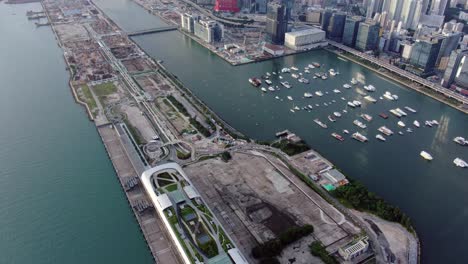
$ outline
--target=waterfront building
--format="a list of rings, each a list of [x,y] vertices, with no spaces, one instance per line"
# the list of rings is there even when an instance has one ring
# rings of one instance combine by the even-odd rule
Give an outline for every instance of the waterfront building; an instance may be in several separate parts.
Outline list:
[[[280,45],[284,43],[284,39],[287,28],[287,21],[286,8],[284,5],[277,3],[269,3],[267,8],[266,27],[266,31],[268,40],[274,44]]]
[[[403,59],[408,60],[410,59],[412,50],[413,44],[409,43],[403,43],[405,44],[401,44],[403,45],[402,56]]]
[[[341,42],[344,28],[346,19],[346,14],[342,13],[335,13],[331,16],[329,24],[326,31],[326,34],[329,39],[339,42]]]
[[[284,53],[284,47],[279,45],[275,45],[267,43],[265,43],[263,47],[263,51],[271,55],[276,56],[282,56]]]
[[[413,45],[409,62],[412,67],[407,67],[408,70],[416,74],[421,75],[425,75],[429,73],[433,72],[437,59],[440,48],[441,43],[440,39],[434,38],[425,38],[423,39],[417,39]]]
[[[194,22],[194,34],[205,42],[208,43],[218,42],[222,40],[223,36],[223,26],[219,23],[213,20],[205,20],[199,19]]]
[[[321,27],[322,30],[327,31],[330,21],[331,18],[334,12],[331,10],[324,10],[322,14]]]
[[[193,15],[188,13],[183,13],[185,14],[181,14],[181,28],[186,31],[192,33],[194,33],[194,26],[195,20],[197,20]]]
[[[439,53],[436,62],[436,66],[439,66],[443,58],[447,58],[450,56],[451,52],[457,49],[458,45],[462,38],[462,33],[460,32],[454,32],[452,33],[448,33],[438,34],[439,38],[441,38],[441,44]]]
[[[345,23],[342,40],[343,44],[350,47],[354,47],[356,42],[357,32],[358,34],[359,25],[363,20],[364,22],[364,18],[360,16],[355,16],[351,17],[347,17],[345,21]]]
[[[322,47],[328,44],[325,40],[325,35],[326,35],[324,31],[316,28],[312,28],[293,32],[289,32],[285,34],[285,46],[292,49],[297,50],[305,50],[313,48]]]
[[[443,87],[450,87],[455,81],[457,78],[457,83],[462,85],[464,88],[468,88],[468,63],[467,59],[468,53],[468,49],[460,49],[452,51],[448,63],[443,76],[442,83]]]
[[[320,24],[321,20],[322,12],[318,10],[311,10],[306,12],[306,22],[316,24]]]
[[[379,34],[380,28],[379,23],[376,22],[372,20],[368,20],[360,23],[356,39],[356,42],[355,47],[359,50],[363,51],[374,50],[378,47],[379,41]]]
[[[368,237],[363,237],[363,238],[355,240],[344,246],[340,248],[339,248],[338,252],[343,259],[347,260],[347,261],[355,259],[355,258],[364,253],[369,249],[369,246]]]
[[[239,8],[238,5],[237,0],[216,0],[215,2],[214,11],[221,12],[231,12],[235,13],[239,12]]]

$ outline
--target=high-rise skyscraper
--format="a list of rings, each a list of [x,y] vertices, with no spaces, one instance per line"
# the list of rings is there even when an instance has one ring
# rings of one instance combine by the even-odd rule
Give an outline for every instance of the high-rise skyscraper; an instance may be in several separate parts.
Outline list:
[[[429,14],[432,15],[444,15],[445,10],[447,5],[447,0],[431,0],[429,10]]]
[[[415,73],[422,75],[433,72],[437,59],[440,48],[441,43],[440,39],[432,39],[429,38],[425,39],[418,39],[413,45],[409,62],[414,67],[409,70]]]
[[[456,32],[452,33],[447,33],[435,36],[441,39],[441,43],[440,50],[438,54],[436,62],[436,66],[438,66],[441,61],[442,58],[450,56],[451,52],[457,48],[460,41],[462,37],[462,33],[460,32]]]
[[[272,43],[280,45],[284,43],[284,39],[288,24],[287,19],[286,7],[282,4],[276,3],[269,3],[267,8],[266,29],[267,36]]]
[[[346,19],[346,14],[342,13],[335,13],[331,16],[330,20],[326,33],[328,38],[335,41],[341,42],[344,28]]]
[[[351,17],[347,17],[345,23],[342,40],[344,45],[346,45],[350,47],[354,47],[356,42],[357,32],[358,34],[359,25],[363,20],[364,22],[364,18],[360,16],[355,16]]]
[[[459,49],[460,50],[455,50],[451,53],[449,61],[443,77],[442,84],[444,87],[448,87],[454,83],[456,77],[459,84],[464,85],[468,87],[467,82],[468,84],[468,58],[467,60],[468,53],[468,49],[463,50]]]
[[[367,20],[364,22],[359,23],[359,27],[356,39],[356,42],[355,47],[360,50],[364,51],[373,50],[377,49],[379,42],[379,33],[380,27],[379,23],[376,22],[372,20]]]
[[[321,25],[321,29],[325,31],[327,31],[331,18],[333,14],[333,11],[329,10],[325,10],[322,15]]]

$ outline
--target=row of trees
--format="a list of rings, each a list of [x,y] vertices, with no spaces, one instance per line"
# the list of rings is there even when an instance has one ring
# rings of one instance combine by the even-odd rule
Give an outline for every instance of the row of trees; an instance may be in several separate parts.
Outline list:
[[[313,241],[309,247],[312,255],[318,257],[326,264],[337,264],[339,263],[334,256],[329,255],[325,248],[320,241]]]
[[[283,150],[282,151],[290,156],[294,155],[310,150],[310,148],[302,139],[300,142],[294,143],[288,141],[288,140],[283,139],[274,143],[270,146]]]
[[[278,238],[271,240],[257,246],[252,249],[252,254],[254,258],[259,259],[263,262],[267,260],[267,259],[271,259],[280,254],[285,247],[294,242],[312,233],[314,229],[312,225],[305,225],[300,227],[292,227],[288,229],[279,235]]]
[[[353,181],[350,184],[340,187],[331,192],[332,195],[353,208],[362,211],[368,211],[386,220],[400,223],[411,232],[413,231],[410,218],[402,212],[399,208],[389,204],[384,200],[375,194],[367,190],[367,189],[362,183]]]

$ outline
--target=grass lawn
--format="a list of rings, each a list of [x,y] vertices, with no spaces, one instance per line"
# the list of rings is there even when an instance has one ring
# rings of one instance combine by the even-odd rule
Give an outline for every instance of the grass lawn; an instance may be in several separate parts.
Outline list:
[[[173,184],[168,185],[164,187],[168,192],[170,192],[174,191],[178,189],[178,185],[177,183],[173,183]]]
[[[84,97],[85,98],[82,98],[87,104],[91,111],[96,108],[97,108],[97,106],[96,102],[93,97],[89,88],[87,85],[83,85],[82,87],[81,85],[81,90]]]
[[[96,95],[96,96],[100,97],[108,95],[116,92],[117,90],[116,86],[112,83],[102,83],[104,84],[97,85],[93,88]]]

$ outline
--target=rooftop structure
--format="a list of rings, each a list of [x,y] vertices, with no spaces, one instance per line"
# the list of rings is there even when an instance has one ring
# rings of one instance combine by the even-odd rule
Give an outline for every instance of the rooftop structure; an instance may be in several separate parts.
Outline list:
[[[325,40],[325,31],[315,28],[311,28],[303,30],[285,33],[285,46],[292,49],[297,50],[304,50],[321,46],[327,45],[327,42]]]
[[[351,260],[355,258],[368,250],[369,246],[368,237],[364,237],[362,238],[354,241],[346,245],[338,250],[339,254],[346,260]]]

